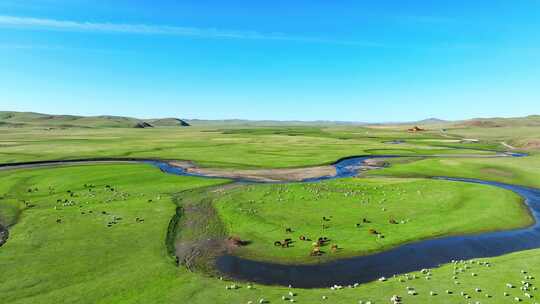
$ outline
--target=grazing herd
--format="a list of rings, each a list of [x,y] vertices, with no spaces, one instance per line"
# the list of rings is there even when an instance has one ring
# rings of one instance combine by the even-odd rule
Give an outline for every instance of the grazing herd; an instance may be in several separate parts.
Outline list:
[[[118,201],[122,201],[126,200],[130,197],[129,193],[119,191],[117,188],[107,184],[100,188],[93,184],[87,184],[82,185],[84,190],[80,191],[71,190],[71,189],[66,190],[64,195],[61,194],[62,192],[57,193],[53,186],[48,186],[48,195],[62,195],[63,197],[56,199],[56,204],[53,208],[58,211],[66,208],[77,207],[80,209],[80,215],[89,215],[96,214],[106,216],[108,220],[105,225],[108,229],[120,223],[123,219],[122,217],[112,214],[104,210],[94,213],[95,210],[88,210],[88,206],[89,200],[96,199],[106,204]],[[32,187],[27,189],[27,193],[32,194],[39,194],[39,187]],[[27,200],[22,200],[26,208],[32,208],[36,206]],[[135,223],[144,223],[145,219],[141,217],[135,217]],[[64,224],[64,219],[60,216],[54,221],[58,224]]]
[[[312,243],[312,248],[309,255],[312,256],[322,256],[325,252],[320,248],[327,245],[330,243],[330,238],[322,236],[317,239],[317,241]],[[273,245],[276,247],[287,248],[291,247],[294,242],[292,238],[284,238],[280,240],[274,241]],[[368,231],[369,234],[378,236],[376,238],[384,238],[383,234],[373,228],[369,228]],[[340,248],[336,243],[330,245],[330,251],[335,254]],[[301,235],[297,238],[301,241],[312,242],[311,238],[304,235]],[[323,216],[322,219],[323,222],[329,222],[334,217],[330,216]],[[389,218],[389,224],[399,224],[399,222],[393,218]],[[288,227],[285,229],[285,233],[290,234],[294,232],[292,228]],[[362,218],[362,223],[367,224],[372,222],[366,218]],[[358,228],[362,227],[363,224],[357,223],[356,226]],[[323,230],[328,227],[323,224]]]
[[[321,200],[334,200],[344,196],[357,202],[357,207],[376,204],[383,212],[387,212],[390,206],[390,201],[401,201],[401,196],[407,192],[406,189],[392,185],[387,187],[378,185],[371,186],[359,185],[335,185],[323,183],[319,184],[305,184],[301,186],[306,193],[296,192],[288,186],[280,185],[272,185],[257,199],[250,198],[245,204],[238,207],[238,211],[249,216],[260,216],[256,207],[258,202],[270,203],[274,201],[280,204],[296,200],[316,203]],[[313,227],[320,226],[319,232],[313,231],[302,231],[306,223],[302,223],[295,229],[289,226],[283,227],[285,235],[272,240],[274,247],[285,248],[293,248],[296,242],[308,242],[312,245],[306,254],[316,257],[331,253],[342,252],[342,245],[351,248],[355,247],[357,243],[345,244],[337,244],[336,241],[345,242],[341,239],[346,239],[335,227],[342,228],[344,224],[338,217],[344,218],[342,214],[324,214],[317,220],[310,219]],[[388,211],[388,215],[382,214],[385,219],[381,219],[381,214],[373,215],[373,207],[360,214],[357,221],[352,224],[360,233],[366,233],[368,239],[370,234],[377,240],[385,239],[385,235],[380,229],[386,229],[381,224],[399,225],[408,223],[411,219],[398,219]],[[311,241],[314,239],[323,238],[325,234],[326,242]],[[248,185],[245,192],[252,192],[255,188]],[[331,242],[328,237],[329,233],[333,237]],[[393,195],[387,196],[388,191]],[[421,191],[415,194],[422,195]],[[300,248],[307,247],[303,244]],[[378,195],[372,195],[372,191]],[[348,218],[344,220],[351,221]]]
[[[474,286],[462,287],[462,278],[466,273],[468,281],[482,275],[482,267],[488,268],[492,266],[489,262],[471,261],[452,261],[453,267],[451,278],[452,288],[448,287],[440,290],[425,290],[413,287],[418,280],[431,280],[433,276],[432,271],[428,269],[423,269],[417,274],[395,275],[389,278],[381,277],[376,284],[385,284],[389,281],[402,283],[408,285],[400,292],[387,297],[392,304],[397,304],[405,302],[416,302],[414,299],[424,295],[432,297],[450,297],[457,302],[480,304],[483,300],[477,299],[481,296],[486,299],[490,299],[494,297],[501,297],[510,301],[519,302],[534,303],[537,287],[533,284],[535,277],[525,270],[520,271],[522,279],[519,283],[513,282],[507,282],[504,286],[500,286],[501,290],[500,294],[490,293],[480,286]],[[84,184],[85,191],[77,191],[67,190],[56,202],[55,210],[80,207],[80,215],[96,214],[109,217],[106,227],[112,227],[123,222],[122,217],[112,214],[107,211],[88,210],[82,201],[97,197],[95,192],[100,192],[100,197],[109,196],[104,202],[107,203],[128,198],[129,194],[124,192],[120,192],[117,187],[106,185],[102,188],[91,184]],[[274,242],[274,246],[282,248],[288,248],[293,246],[296,239],[301,242],[311,242],[310,256],[320,256],[325,254],[324,248],[329,248],[330,252],[335,253],[343,249],[326,236],[320,236],[313,239],[301,233],[297,238],[291,235],[300,232],[290,227],[285,227],[284,232],[288,236]],[[361,228],[363,232],[384,239],[383,233],[370,226],[379,221],[359,216],[359,222],[355,224],[355,228]],[[357,288],[359,284],[344,287],[339,285],[331,286],[329,294],[322,295],[320,299],[328,303],[332,303],[332,298],[337,296],[336,292],[350,288]],[[299,298],[298,294],[291,290],[279,298],[283,301],[296,302]],[[326,215],[321,218],[322,230],[328,229],[331,222],[336,221],[332,215]],[[268,298],[261,296],[255,301],[249,301],[246,303],[275,303]],[[232,237],[228,240],[239,246],[248,244],[237,237]],[[405,221],[399,221],[392,217],[388,217],[388,223],[394,225],[401,224]],[[359,299],[356,303],[363,304],[375,304],[373,300]],[[235,284],[225,286],[226,290],[239,290],[240,286]],[[28,193],[38,193],[40,189],[36,187],[28,189]],[[136,216],[135,223],[144,223],[144,219]],[[57,224],[64,224],[63,219],[59,217],[55,220]],[[25,201],[27,208],[33,206],[29,201]],[[54,188],[49,187],[49,193],[54,194]],[[247,289],[254,289],[253,285],[248,284]],[[150,204],[154,199],[147,199]]]
[[[323,236],[318,238],[317,241],[312,243],[312,249],[310,253],[311,256],[320,256],[324,253],[320,248],[326,245],[331,241],[328,238]],[[290,238],[285,238],[274,242],[274,246],[284,248],[289,248],[294,241]],[[298,239],[301,241],[311,242],[312,240],[304,235],[300,235]],[[338,244],[331,244],[331,252],[336,252],[338,249]],[[284,233],[293,233],[293,228],[286,228]],[[325,217],[323,220],[327,220]]]
[[[478,277],[479,273],[487,275],[492,267],[491,262],[472,260],[467,261],[461,260],[452,260],[449,276],[442,273],[437,274],[437,279],[441,281],[437,286],[442,290],[435,290],[432,284],[421,284],[422,280],[432,280],[434,275],[431,269],[423,269],[417,273],[400,275],[394,275],[390,278],[381,277],[377,284],[391,284],[389,290],[395,293],[388,296],[389,303],[394,304],[411,303],[426,303],[430,301],[441,301],[445,303],[458,303],[477,304],[497,302],[518,302],[538,304],[535,294],[540,290],[533,284],[535,277],[525,270],[516,271],[522,278],[518,285],[508,282],[503,286],[503,277],[494,285],[487,285],[485,291],[483,287],[471,285],[475,280],[467,279],[469,286],[463,286],[459,278],[471,273],[472,278]],[[329,292],[320,296],[322,303],[333,303],[340,298],[342,292],[349,290],[359,297],[355,302],[345,302],[350,303],[366,304],[387,303],[387,301],[375,301],[362,296],[366,292],[354,292],[353,290],[360,287],[360,284],[356,283],[348,286],[336,285],[331,286]],[[247,304],[264,303],[275,303],[284,301],[295,302],[302,300],[301,295],[289,285],[285,294],[274,299],[260,295],[257,301],[247,301]],[[236,284],[225,286],[226,290],[241,290],[241,286]],[[256,288],[248,282],[247,289],[251,290]],[[452,287],[443,288],[444,284],[451,284]],[[486,292],[487,288],[494,293]],[[304,303],[313,303],[313,300],[308,301]],[[351,298],[350,292],[346,297]],[[412,285],[420,285],[418,288]]]

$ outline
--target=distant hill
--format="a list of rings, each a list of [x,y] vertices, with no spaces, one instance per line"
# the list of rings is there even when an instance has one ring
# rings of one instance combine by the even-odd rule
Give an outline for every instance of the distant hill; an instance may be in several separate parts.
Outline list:
[[[235,119],[213,120],[195,119],[185,120],[193,125],[222,126],[291,126],[359,126],[367,125],[369,124],[364,122],[344,121],[316,120],[312,121],[290,120],[257,120]]]
[[[498,118],[500,117],[492,118],[476,118],[462,121],[454,122],[454,125],[458,127],[478,127],[485,128],[512,127],[540,127],[540,115],[529,115],[531,116],[512,118]]]
[[[415,121],[394,122],[387,122],[379,123],[367,124],[370,125],[381,125],[385,126],[398,125],[412,125],[410,126],[419,125],[431,125],[446,124],[451,122],[451,121],[439,119],[437,118],[428,118],[423,120]]]
[[[0,126],[17,127],[30,126],[56,128],[71,128],[75,127],[82,128],[104,128],[108,127],[115,128],[130,128],[153,127],[185,127],[191,125],[183,120],[175,118],[149,119],[140,119],[128,117],[116,116],[88,116],[66,115],[56,115],[28,112],[0,111]]]
[[[386,126],[390,127],[395,126],[413,126],[437,128],[467,128],[471,127],[478,128],[487,128],[510,127],[540,127],[540,115],[530,115],[525,117],[501,118],[502,117],[486,118],[475,118],[464,120],[454,121],[438,119],[439,118],[430,118],[418,121],[404,122],[394,122],[374,124],[368,124],[372,126]]]
[[[436,118],[429,118],[427,119],[426,119],[415,122],[417,124],[425,124],[429,125],[434,124],[441,124],[448,123],[449,121]]]
[[[129,117],[103,115],[99,116],[57,115],[27,112],[0,111],[0,126],[17,127],[27,126],[57,128],[68,128],[72,127],[85,128],[140,128],[163,127],[187,127],[192,125],[201,126],[370,126],[374,127],[411,126],[438,128],[456,127],[461,128],[473,127],[480,128],[492,128],[514,126],[540,126],[540,115],[531,115],[526,117],[508,118],[477,118],[459,121],[449,121],[436,118],[430,118],[418,121],[403,122],[370,123],[346,121],[306,121],[250,120],[235,119],[217,120],[209,120],[195,119],[187,120],[176,118],[141,119]]]

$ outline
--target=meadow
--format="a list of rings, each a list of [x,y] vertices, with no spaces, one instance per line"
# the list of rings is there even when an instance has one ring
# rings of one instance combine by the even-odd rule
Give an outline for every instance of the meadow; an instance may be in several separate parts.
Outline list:
[[[387,142],[396,138],[417,139],[435,138],[443,139],[437,132],[412,134],[399,130],[370,129],[362,127],[261,127],[257,128],[240,126],[226,128],[203,127],[142,129],[124,128],[77,128],[73,129],[15,128],[1,128],[0,143],[0,163],[42,160],[105,157],[125,157],[191,160],[204,167],[227,168],[273,168],[310,166],[331,163],[340,158],[353,155],[378,154],[423,155],[446,154],[492,154],[492,152],[471,149],[504,149],[496,142],[471,143],[421,142],[396,145]]]
[[[352,178],[304,184],[279,184],[231,185],[229,180],[166,175],[149,164],[96,164],[33,169],[0,170],[0,225],[9,227],[10,237],[0,249],[0,291],[2,303],[249,303],[294,301],[302,303],[388,303],[393,295],[401,296],[404,303],[504,303],[515,302],[534,303],[540,294],[536,288],[536,276],[540,274],[540,250],[536,249],[495,257],[446,264],[428,271],[411,273],[353,287],[312,289],[302,289],[229,281],[205,267],[190,269],[176,264],[170,247],[193,242],[205,237],[222,238],[234,235],[251,242],[235,252],[241,256],[271,261],[310,263],[311,242],[298,240],[300,234],[315,238],[323,233],[340,247],[335,253],[330,252],[316,259],[332,259],[376,252],[411,241],[438,236],[510,229],[529,225],[532,221],[518,197],[511,192],[487,186],[425,179],[437,175],[478,178],[539,187],[540,162],[536,151],[530,149],[528,157],[475,158],[471,156],[492,156],[506,148],[500,144],[512,132],[503,130],[503,139],[482,128],[458,128],[443,135],[437,130],[412,134],[399,127],[372,128],[353,126],[279,126],[267,127],[211,125],[178,129],[170,128],[140,129],[104,128],[78,128],[0,127],[0,162],[7,163],[41,160],[104,157],[124,157],[195,160],[200,166],[220,168],[266,168],[301,167],[331,163],[344,156],[371,154],[397,154],[409,156],[443,156],[388,160],[390,167],[363,173],[370,178]],[[273,243],[290,235],[296,242],[289,248],[277,248]],[[474,133],[481,139],[479,143],[464,143],[455,140],[469,135]],[[531,136],[527,130],[527,137],[512,133],[513,144]],[[369,229],[381,230],[384,239],[370,234]],[[397,139],[406,141],[400,144],[388,143]]]
[[[250,259],[288,263],[318,263],[322,261],[367,254],[384,250],[408,242],[450,235],[478,233],[483,231],[506,230],[529,226],[533,221],[518,196],[511,192],[487,186],[434,180],[410,179],[351,178],[317,183],[278,185],[259,185],[240,187],[227,191],[213,202],[229,234],[251,242],[248,246],[242,247],[236,254]],[[312,243],[323,236],[331,240],[322,247],[324,255],[311,257]],[[274,242],[290,238],[294,241],[289,247],[274,246]],[[338,246],[336,251],[330,250],[333,244]],[[289,227],[293,232],[286,232]],[[307,240],[300,240],[302,236]]]

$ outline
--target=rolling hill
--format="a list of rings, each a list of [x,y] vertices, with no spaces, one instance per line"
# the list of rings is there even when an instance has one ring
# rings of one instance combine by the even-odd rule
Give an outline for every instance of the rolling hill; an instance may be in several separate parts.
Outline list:
[[[177,118],[141,119],[128,117],[116,116],[92,116],[62,115],[54,115],[30,112],[0,111],[0,126],[15,127],[30,127],[69,128],[132,128],[143,125],[155,127],[184,127],[191,125],[185,121]]]
[[[410,122],[378,123],[351,122],[341,121],[288,121],[266,120],[249,120],[237,119],[215,120],[193,119],[189,120],[174,118],[141,119],[129,117],[104,115],[96,116],[59,115],[30,112],[0,111],[0,126],[17,127],[82,128],[116,128],[186,127],[191,125],[206,126],[282,126],[389,126],[387,127],[406,125],[431,126],[439,128],[487,128],[510,127],[540,127],[540,115],[532,115],[524,117],[508,118],[476,118],[458,121],[451,121],[434,118],[430,118],[418,121]]]

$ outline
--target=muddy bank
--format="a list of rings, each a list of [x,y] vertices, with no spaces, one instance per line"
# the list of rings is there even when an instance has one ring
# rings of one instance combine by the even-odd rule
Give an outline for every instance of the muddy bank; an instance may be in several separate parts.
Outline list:
[[[300,181],[313,178],[318,178],[323,176],[334,177],[336,176],[336,168],[333,166],[319,166],[317,167],[282,169],[265,169],[243,170],[229,169],[225,170],[205,168],[199,168],[195,167],[187,168],[186,172],[204,176],[228,178],[232,179],[249,180],[264,182],[295,181]]]
[[[231,253],[235,244],[228,241],[226,229],[213,206],[213,200],[215,196],[220,194],[223,188],[229,189],[230,185],[212,186],[207,188],[192,190],[188,190],[175,195],[174,201],[178,206],[176,214],[169,226],[169,230],[167,240],[173,251],[172,253],[176,258],[177,264],[185,267],[191,271],[203,271],[207,273],[211,273],[215,272],[213,268],[213,261],[218,257],[224,254]]]
[[[336,169],[333,165],[302,168],[268,169],[256,169],[252,170],[199,168],[193,161],[171,160],[141,159],[135,158],[89,158],[87,159],[60,160],[8,163],[0,164],[0,171],[5,170],[56,166],[71,165],[95,164],[132,163],[149,163],[158,167],[166,172],[181,175],[223,178],[264,182],[297,181],[308,179],[323,177],[336,177]]]

